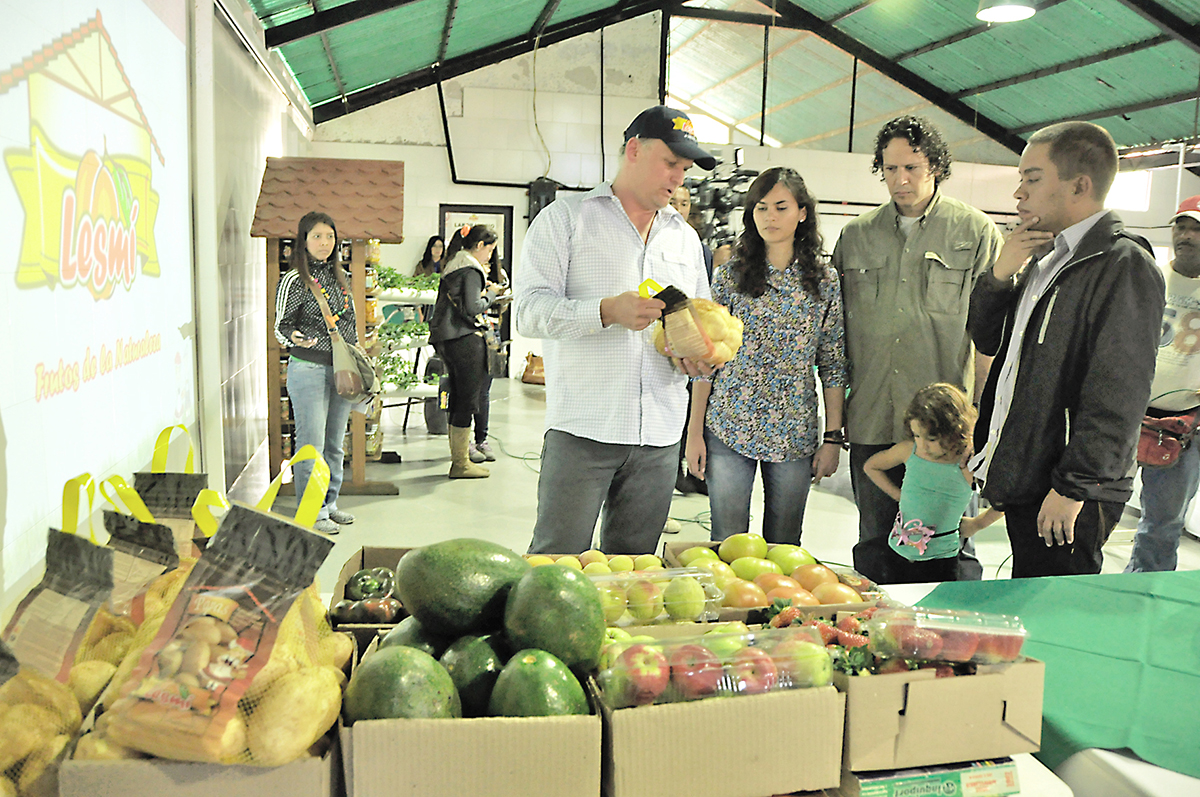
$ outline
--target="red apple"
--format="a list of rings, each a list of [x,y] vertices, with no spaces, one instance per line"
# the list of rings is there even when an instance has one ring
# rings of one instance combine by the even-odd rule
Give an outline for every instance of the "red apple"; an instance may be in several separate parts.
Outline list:
[[[664,655],[655,648],[640,643],[631,646],[622,652],[618,657],[614,668],[624,672],[625,696],[626,701],[635,705],[646,705],[652,703],[666,688],[670,674],[670,667]]]
[[[733,654],[728,666],[734,690],[748,694],[757,694],[767,692],[775,686],[777,678],[777,668],[771,657],[762,650],[752,647],[744,647]]]
[[[706,647],[696,644],[687,644],[679,647],[672,653],[670,664],[672,681],[687,700],[696,699],[715,694],[724,674],[724,670],[718,658]]]

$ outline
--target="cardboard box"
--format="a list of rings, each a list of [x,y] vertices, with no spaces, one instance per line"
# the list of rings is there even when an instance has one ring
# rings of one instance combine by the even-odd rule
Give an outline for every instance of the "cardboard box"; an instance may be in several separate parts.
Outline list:
[[[600,790],[601,722],[598,715],[523,718],[497,717],[453,719],[406,719],[357,721],[351,727],[339,726],[346,797],[416,797],[482,795],[493,797],[596,797]],[[364,659],[375,653],[377,642],[364,651]]]
[[[604,725],[604,760],[603,793],[606,797],[757,797],[837,786],[841,773],[841,725],[845,698],[832,687],[778,691],[759,695],[709,699],[612,710],[602,706]]]
[[[281,767],[229,766],[152,759],[117,761],[65,760],[59,770],[59,794],[63,797],[210,797],[266,797],[270,795],[286,795],[290,797],[333,797],[342,793],[340,778],[341,770],[337,740],[321,759],[307,757]]]
[[[799,606],[804,619],[820,618],[835,619],[839,612],[857,612],[874,605],[881,599],[886,597],[886,593],[881,590],[877,592],[864,593],[864,603],[830,604],[815,606]],[[716,550],[721,543],[715,542],[677,541],[668,541],[663,543],[663,557],[668,567],[683,567],[678,555],[690,548],[700,546]],[[758,609],[745,609],[730,607],[719,607],[717,621],[741,621],[751,624],[760,623],[764,621],[759,615],[762,611]],[[775,545],[769,543],[769,548]]]
[[[885,770],[989,759],[1039,750],[1041,734],[1044,662],[1026,658],[1016,663],[980,666],[975,675],[936,679],[934,669],[855,677],[834,671],[834,685],[846,695],[845,768],[852,771]]]
[[[588,686],[604,720],[603,794],[607,797],[758,797],[838,786],[842,770],[842,738],[845,709],[844,696],[831,686],[806,689],[786,689],[765,694],[661,704],[613,710],[600,703],[596,681],[590,678]],[[714,628],[711,624],[640,626],[630,631],[665,639],[692,636]]]
[[[846,772],[836,794],[840,797],[908,797],[912,795],[956,795],[960,797],[1007,797],[1020,794],[1017,766],[1009,757],[992,761],[981,761],[953,765],[863,773]]]
[[[413,719],[359,721],[341,731],[347,797],[416,797],[482,795],[493,797],[595,797],[600,791],[601,724],[597,716],[529,718]]]
[[[378,567],[387,567],[394,570],[400,559],[411,548],[363,547],[347,560],[342,567],[330,598],[330,608],[339,601],[344,599],[346,586],[352,576],[360,570]],[[381,631],[385,632],[393,628],[395,624],[334,624],[331,616],[330,623],[335,631],[353,633],[359,651],[365,651],[369,644]],[[408,616],[408,612],[402,609],[398,621]]]

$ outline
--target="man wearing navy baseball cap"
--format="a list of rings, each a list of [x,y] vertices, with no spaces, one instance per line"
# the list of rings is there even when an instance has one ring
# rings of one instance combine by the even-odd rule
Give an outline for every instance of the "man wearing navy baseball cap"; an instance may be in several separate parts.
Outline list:
[[[642,111],[625,131],[617,176],[589,192],[557,199],[538,214],[528,229],[514,280],[513,316],[520,335],[542,339],[546,379],[546,425],[538,489],[538,515],[529,552],[578,553],[595,546],[609,554],[654,552],[668,515],[678,467],[680,436],[687,408],[686,377],[711,374],[708,364],[681,360],[681,371],[653,348],[647,328],[660,317],[664,302],[639,296],[638,286],[649,278],[663,286],[672,285],[692,297],[710,297],[701,244],[696,233],[669,203],[692,163],[711,171],[716,159],[700,147],[688,115],[661,105]],[[591,538],[602,507],[603,515],[598,546]]]
[[[1193,196],[1183,201],[1171,220],[1174,257],[1166,269],[1166,302],[1153,382],[1146,416],[1154,418],[1188,416],[1193,429],[1200,413],[1200,329],[1200,196]],[[1188,508],[1200,482],[1200,446],[1193,440],[1170,466],[1142,467],[1141,514],[1126,572],[1169,571],[1176,569],[1178,547]]]

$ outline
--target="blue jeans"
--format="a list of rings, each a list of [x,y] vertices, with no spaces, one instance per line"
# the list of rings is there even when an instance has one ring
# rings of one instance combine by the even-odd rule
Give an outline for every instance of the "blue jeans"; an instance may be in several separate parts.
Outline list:
[[[707,460],[705,476],[708,485],[711,516],[711,539],[717,542],[735,534],[749,531],[751,495],[756,471],[761,465],[764,493],[764,515],[761,534],[768,542],[800,544],[804,511],[811,482],[812,458],[775,462],[760,461],[740,454],[731,449],[706,427],[704,433]]]
[[[344,439],[352,406],[351,402],[338,395],[335,385],[333,367],[292,357],[288,361],[287,388],[292,405],[295,428],[295,452],[305,445],[313,445],[322,455],[330,471],[329,486],[317,520],[328,519],[330,511],[337,510],[337,501],[343,479]],[[312,470],[312,460],[296,463],[292,470],[298,502],[303,494]]]
[[[1200,483],[1200,444],[1194,443],[1183,451],[1175,465],[1168,468],[1141,468],[1141,514],[1129,563],[1124,572],[1171,571],[1176,570],[1178,546],[1188,507]]]

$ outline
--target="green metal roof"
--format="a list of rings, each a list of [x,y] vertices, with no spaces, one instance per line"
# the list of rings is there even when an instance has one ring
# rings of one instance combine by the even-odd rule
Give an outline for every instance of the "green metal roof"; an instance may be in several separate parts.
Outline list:
[[[1039,0],[1038,13],[1026,21],[987,26],[974,18],[975,0],[510,0],[246,0],[265,27],[267,45],[278,50],[313,107],[315,122],[324,121],[511,57],[639,15],[659,11],[669,14],[667,93],[676,101],[782,145],[838,151],[869,151],[877,128],[902,112],[926,115],[939,125],[959,159],[1012,164],[1024,138],[1043,125],[1068,119],[1089,119],[1105,126],[1123,148],[1197,138],[1197,105],[1200,92],[1200,0]],[[767,28],[765,117],[763,113],[764,32]]]

